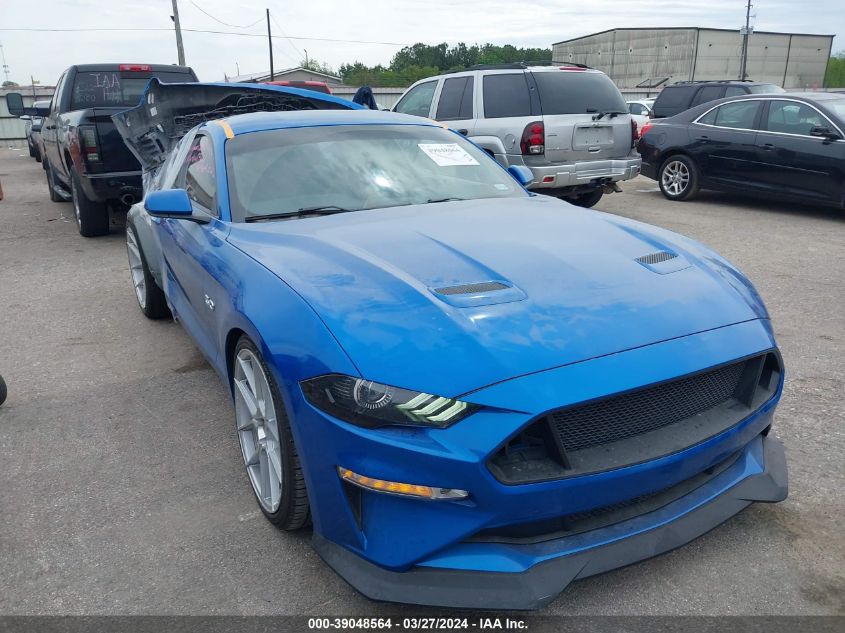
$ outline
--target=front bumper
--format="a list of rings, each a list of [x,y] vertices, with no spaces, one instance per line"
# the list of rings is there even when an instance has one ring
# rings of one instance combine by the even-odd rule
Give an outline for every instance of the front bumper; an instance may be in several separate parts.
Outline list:
[[[778,440],[760,435],[751,442],[730,468],[687,496],[653,512],[597,531],[535,545],[535,549],[554,549],[562,552],[521,572],[491,572],[442,567],[429,563],[421,564],[406,572],[390,571],[368,562],[315,533],[313,539],[314,547],[327,563],[357,590],[374,600],[464,608],[523,610],[540,608],[552,601],[572,581],[602,573],[664,553],[687,543],[716,527],[755,501],[778,502],[787,497],[787,469],[783,446]]]
[[[308,485],[317,547],[328,563],[362,592],[378,599],[459,606],[533,608],[550,599],[572,579],[632,562],[678,546],[741,510],[747,503],[719,501],[715,514],[700,513],[698,507],[710,504],[747,479],[769,469],[778,482],[785,482],[785,469],[764,465],[761,435],[770,427],[782,387],[782,376],[774,396],[742,421],[710,438],[659,457],[620,468],[554,480],[506,486],[488,468],[488,459],[504,442],[544,412],[659,383],[737,359],[766,352],[777,347],[767,320],[753,320],[553,369],[493,385],[461,398],[486,408],[447,429],[392,428],[364,429],[336,420],[308,404],[297,384],[285,385],[291,406],[292,427]],[[517,526],[597,511],[678,487],[683,490],[665,499],[664,506],[637,507],[634,514],[562,536],[543,531],[539,542],[503,542],[480,538]],[[368,491],[350,491],[337,475],[338,465],[368,477],[470,491],[470,498],[453,501],[423,501]],[[473,599],[468,591],[438,592],[426,585],[428,577],[451,588],[452,578],[490,576],[478,587],[490,587]],[[701,531],[674,529],[688,514],[695,514]],[[782,492],[771,491],[747,496],[746,501],[782,499]],[[635,556],[614,541],[627,541],[636,535]],[[507,587],[514,595],[513,602],[505,602],[495,587]],[[555,560],[582,561],[576,571]],[[514,403],[522,403],[531,410],[514,411]],[[548,593],[537,594],[537,586],[548,585]],[[704,484],[696,477],[713,472]],[[528,590],[516,589],[533,578]],[[274,359],[273,366],[280,366],[284,359]]]
[[[528,186],[529,190],[557,189],[595,184],[608,181],[613,182],[632,179],[639,175],[640,171],[641,160],[639,156],[630,156],[623,159],[608,159],[592,161],[581,161],[569,164],[542,166],[534,166],[528,165],[534,176],[532,183]]]

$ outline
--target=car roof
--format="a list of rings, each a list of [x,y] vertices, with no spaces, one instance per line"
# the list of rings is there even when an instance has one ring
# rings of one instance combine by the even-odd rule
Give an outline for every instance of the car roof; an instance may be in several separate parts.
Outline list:
[[[433,120],[411,115],[363,109],[365,110],[310,110],[267,112],[258,112],[231,116],[225,119],[235,136],[252,132],[279,129],[324,126],[355,125],[365,124],[372,125],[415,125],[445,127]]]

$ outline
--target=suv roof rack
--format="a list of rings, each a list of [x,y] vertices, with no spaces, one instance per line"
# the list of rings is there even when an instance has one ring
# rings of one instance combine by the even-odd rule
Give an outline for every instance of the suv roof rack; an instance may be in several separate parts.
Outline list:
[[[583,64],[568,62],[540,61],[535,61],[527,62],[517,62],[497,64],[477,64],[465,68],[446,71],[442,74],[448,74],[468,71],[483,70],[527,69],[532,66],[565,66],[589,69],[593,68]]]
[[[716,79],[712,80],[687,80],[677,81],[673,84],[690,84],[713,83],[755,83],[755,80],[747,79]]]

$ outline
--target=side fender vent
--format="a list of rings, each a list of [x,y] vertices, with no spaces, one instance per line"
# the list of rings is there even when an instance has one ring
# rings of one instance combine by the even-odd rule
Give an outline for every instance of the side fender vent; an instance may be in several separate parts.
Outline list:
[[[664,262],[677,258],[676,254],[664,251],[660,251],[635,258],[638,263],[652,265]]]
[[[510,287],[500,282],[479,282],[481,283],[466,284],[433,289],[438,294],[448,296],[454,295],[475,294],[504,290]]]

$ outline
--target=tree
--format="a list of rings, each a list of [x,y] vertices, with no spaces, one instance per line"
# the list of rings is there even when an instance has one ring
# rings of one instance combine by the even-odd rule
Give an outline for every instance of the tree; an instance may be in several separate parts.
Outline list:
[[[300,65],[302,68],[321,73],[334,76],[337,76],[337,72],[327,64],[314,59],[310,59],[306,60],[301,60]]]
[[[380,65],[369,67],[357,61],[351,64],[343,64],[339,71],[345,83],[352,85],[369,85],[375,87],[405,87],[423,78],[451,70],[460,70],[476,64],[491,64],[515,62],[551,62],[552,53],[550,49],[536,48],[519,48],[512,45],[497,46],[489,43],[482,45],[475,44],[469,45],[461,42],[451,47],[446,43],[431,45],[419,43],[403,48],[396,53],[387,67]]]
[[[829,88],[834,88],[845,87],[845,49],[833,55],[829,60],[824,81],[824,87]]]
[[[2,87],[5,88],[12,88],[19,87],[19,84],[13,81],[7,80],[2,83]]]

